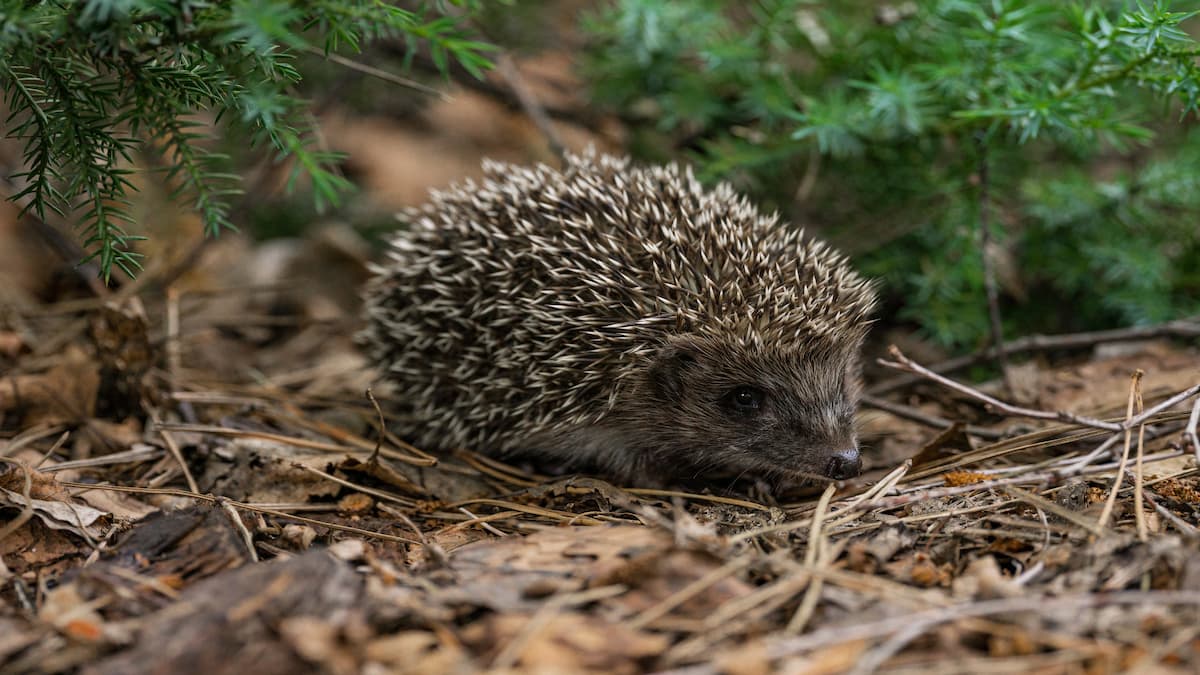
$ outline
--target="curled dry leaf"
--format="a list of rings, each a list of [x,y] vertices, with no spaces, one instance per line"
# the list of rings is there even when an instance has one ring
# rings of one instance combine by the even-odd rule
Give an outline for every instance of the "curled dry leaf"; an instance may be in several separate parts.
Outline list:
[[[306,550],[310,548],[317,535],[315,531],[311,526],[303,524],[288,524],[283,527],[282,534],[283,541],[289,544],[297,550]]]
[[[451,568],[459,581],[443,596],[444,601],[486,606],[496,611],[523,612],[539,607],[563,594],[587,588],[623,587],[625,591],[603,603],[621,615],[631,616],[653,608],[717,570],[724,562],[707,552],[675,547],[672,535],[664,531],[632,526],[559,528],[546,530],[521,538],[513,537],[476,543],[458,550],[451,557]],[[754,589],[732,572],[712,578],[695,592],[668,607],[670,620],[702,620],[727,602],[750,594]]]
[[[45,499],[62,501],[70,498],[70,492],[57,482],[53,474],[36,470],[12,460],[0,462],[0,489],[5,489],[20,493],[24,493],[26,478],[29,482],[29,496],[38,499]]]
[[[51,474],[34,471],[12,462],[0,463],[0,509],[16,514],[31,508],[34,515],[47,527],[74,533],[89,541],[97,541],[102,537],[109,523],[111,514],[78,502],[62,486],[58,485]],[[25,497],[25,482],[27,476],[29,481],[29,497]]]

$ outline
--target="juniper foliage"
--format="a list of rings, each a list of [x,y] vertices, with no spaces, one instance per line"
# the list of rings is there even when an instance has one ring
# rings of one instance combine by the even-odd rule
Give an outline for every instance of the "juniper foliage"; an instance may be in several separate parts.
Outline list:
[[[24,141],[24,171],[10,178],[16,187],[13,198],[42,218],[51,210],[79,224],[88,251],[107,281],[114,265],[131,275],[141,266],[131,245],[138,237],[128,233],[131,153],[147,149],[158,155],[177,199],[191,201],[211,235],[229,227],[230,198],[240,193],[240,178],[229,170],[229,158],[209,149],[213,127],[195,116],[206,111],[228,129],[248,133],[253,146],[292,162],[291,182],[306,175],[317,207],[335,204],[352,185],[335,170],[339,157],[318,147],[307,102],[295,92],[302,77],[295,58],[304,51],[357,51],[367,41],[383,38],[405,39],[411,48],[426,48],[443,71],[454,61],[476,76],[489,65],[484,54],[490,47],[467,38],[461,22],[474,8],[471,0],[454,3],[456,18],[446,11],[450,5],[405,9],[381,0],[231,0],[64,0],[40,2],[0,0],[0,83],[8,111],[6,132]]]
[[[994,258],[1003,285],[1007,328],[1013,331],[1082,329],[1117,323],[1140,323],[1200,312],[1200,194],[1195,167],[1200,155],[1200,131],[1186,131],[1200,107],[1200,44],[1190,35],[1200,28],[1195,11],[1176,11],[1169,2],[1059,2],[1055,0],[928,0],[890,4],[862,1],[760,0],[749,6],[712,0],[620,0],[591,18],[588,69],[596,96],[634,123],[642,152],[657,157],[688,153],[709,180],[730,180],[799,221],[814,225],[855,253],[866,271],[886,280],[893,310],[948,346],[980,344],[989,331],[978,242],[984,209],[997,225]]]

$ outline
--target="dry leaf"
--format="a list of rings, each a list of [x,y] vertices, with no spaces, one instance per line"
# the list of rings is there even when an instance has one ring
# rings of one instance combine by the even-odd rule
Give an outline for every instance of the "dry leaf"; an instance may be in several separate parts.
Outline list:
[[[548,672],[584,672],[611,673],[616,675],[639,673],[670,644],[666,636],[631,630],[623,624],[607,622],[595,616],[570,612],[553,615],[548,621],[534,625],[534,615],[513,613],[492,615],[469,626],[462,634],[464,642],[483,652],[489,660],[494,659],[517,639],[523,640],[513,657],[520,668],[536,671],[543,668]]]
[[[434,633],[423,631],[406,631],[369,641],[365,648],[365,659],[370,663],[378,664],[386,668],[388,673],[398,675],[440,675],[457,672],[468,672],[468,657],[458,644],[440,642]]]
[[[451,593],[463,601],[501,611],[527,610],[535,604],[532,600],[546,596],[548,583],[554,584],[553,591],[575,590],[598,578],[611,579],[613,570],[622,569],[632,560],[649,553],[668,550],[673,544],[668,533],[635,526],[591,527],[576,526],[544,530],[525,537],[494,538],[464,546],[451,553],[451,562],[458,581]]]
[[[89,506],[61,501],[38,499],[27,500],[19,493],[0,488],[0,507],[5,506],[19,510],[23,510],[31,504],[36,517],[50,528],[72,532],[92,541],[101,539],[106,529],[106,513]]]
[[[0,378],[0,411],[20,411],[25,427],[48,426],[64,423],[78,424],[94,417],[96,397],[100,382],[99,367],[84,357],[80,357],[56,366],[44,373],[40,374]]]

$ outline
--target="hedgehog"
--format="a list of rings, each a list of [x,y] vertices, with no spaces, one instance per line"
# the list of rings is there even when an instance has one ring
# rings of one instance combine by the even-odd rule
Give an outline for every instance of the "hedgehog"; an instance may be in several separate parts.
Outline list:
[[[706,190],[686,166],[639,166],[628,159],[591,153],[566,156],[562,170],[543,165],[524,167],[484,160],[484,177],[432,192],[428,205],[406,212],[409,228],[394,235],[386,262],[375,266],[365,294],[367,325],[358,338],[384,378],[393,383],[403,431],[415,444],[431,449],[467,448],[499,458],[531,458],[538,464],[595,471],[632,484],[651,485],[743,474],[779,485],[852,478],[862,470],[854,420],[859,390],[860,351],[875,303],[874,287],[827,245],[754,206],[725,183]]]

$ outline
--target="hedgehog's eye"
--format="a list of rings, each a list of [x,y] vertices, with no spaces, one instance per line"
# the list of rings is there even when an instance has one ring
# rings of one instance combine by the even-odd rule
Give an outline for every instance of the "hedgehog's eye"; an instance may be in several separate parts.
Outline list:
[[[758,412],[765,398],[765,394],[762,390],[752,386],[739,386],[731,391],[727,396],[725,400],[728,407],[734,411],[741,414],[748,415],[754,414]]]

